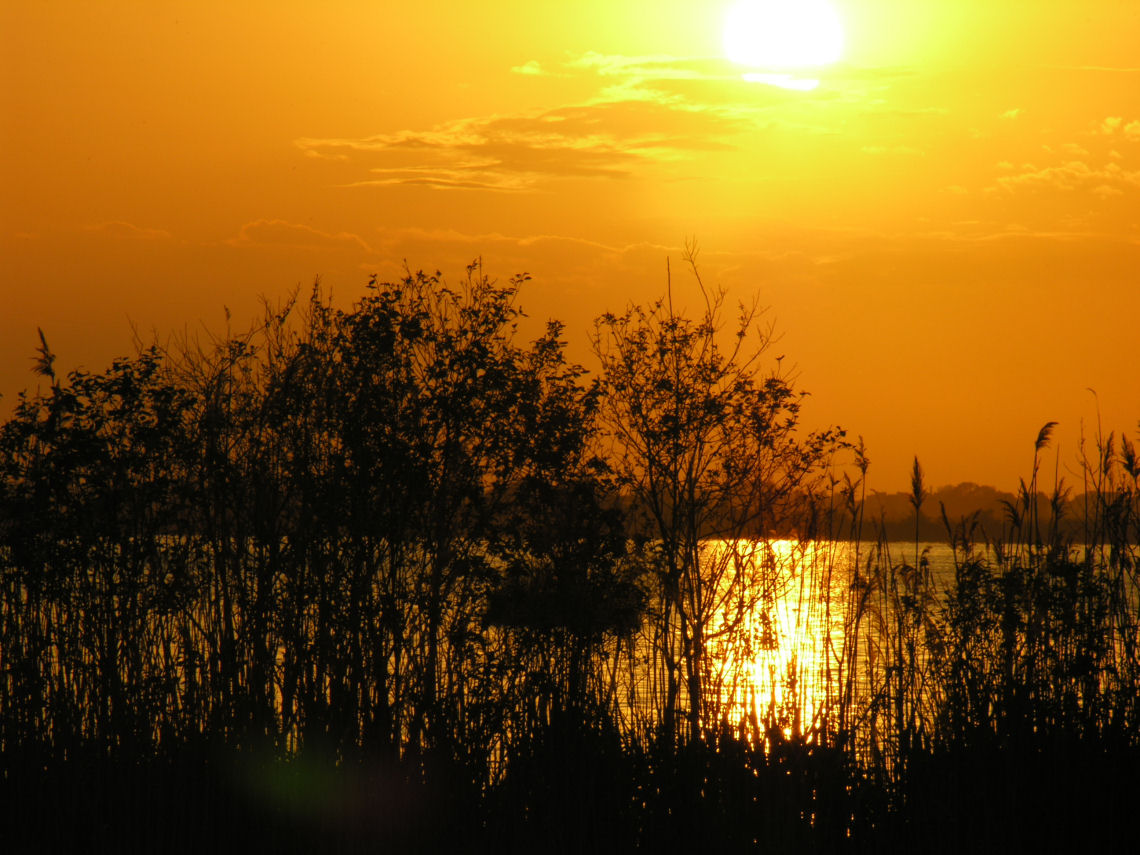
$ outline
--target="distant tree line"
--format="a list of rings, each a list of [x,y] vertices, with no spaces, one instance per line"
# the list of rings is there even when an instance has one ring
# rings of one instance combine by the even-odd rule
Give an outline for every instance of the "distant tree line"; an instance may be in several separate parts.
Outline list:
[[[980,547],[978,519],[940,517],[955,549],[955,578],[936,582],[917,543],[927,496],[915,461],[913,556],[892,555],[865,510],[866,453],[839,430],[804,431],[795,379],[768,352],[773,332],[754,305],[727,323],[723,295],[699,285],[707,303],[695,319],[674,310],[670,298],[598,318],[590,342],[602,368],[594,379],[566,358],[561,324],[520,342],[518,296],[526,276],[497,284],[473,264],[458,287],[421,272],[370,286],[350,309],[336,309],[322,292],[270,309],[255,329],[202,344],[145,347],[102,372],[59,375],[43,334],[35,368],[47,390],[21,396],[0,434],[0,776],[11,805],[46,813],[52,798],[92,798],[88,769],[143,805],[137,780],[189,781],[200,795],[216,779],[178,771],[190,756],[227,773],[234,799],[222,824],[254,816],[351,845],[395,841],[406,847],[535,848],[555,835],[567,851],[706,843],[835,849],[907,843],[928,818],[921,800],[992,749],[1036,758],[1044,745],[1078,746],[1088,776],[1102,776],[1106,755],[1134,757],[1140,735],[1137,562],[1140,469],[1129,441],[1103,440],[1086,471],[1092,482],[1082,548],[1065,532],[1062,487],[1042,506],[1036,472],[1008,508],[1001,535]],[[847,573],[842,642],[785,679],[786,703],[755,698],[739,670],[765,641],[754,619],[788,591],[786,579],[749,544],[794,529],[804,541],[857,543],[853,566],[802,569],[799,597],[833,596],[833,574]],[[270,780],[339,792],[324,824],[313,819],[319,796],[293,797]],[[810,720],[795,705],[808,679],[817,687]],[[310,845],[305,835],[281,832],[280,845]],[[164,822],[194,825],[192,816],[157,812]]]
[[[1020,484],[1011,492],[967,482],[939,487],[930,491],[920,522],[921,540],[928,542],[946,541],[946,524],[942,517],[943,509],[949,519],[972,518],[980,539],[1001,537],[1003,532],[1017,527],[1020,514],[1019,507],[1024,504],[1026,485]],[[1075,543],[1084,543],[1090,534],[1090,524],[1096,521],[1088,517],[1087,510],[1096,507],[1099,496],[1091,483],[1078,490],[1064,489],[1055,508],[1053,494],[1045,492],[1037,492],[1035,513],[1042,519],[1056,517],[1053,523],[1062,537]],[[915,527],[913,506],[909,493],[872,491],[867,502],[868,510],[875,522],[876,529],[884,534],[888,540],[903,541],[913,536]]]

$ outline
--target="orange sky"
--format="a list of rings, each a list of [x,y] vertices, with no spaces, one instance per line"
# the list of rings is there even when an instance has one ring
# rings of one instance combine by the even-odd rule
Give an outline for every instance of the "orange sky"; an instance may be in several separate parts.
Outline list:
[[[98,370],[130,348],[132,323],[144,332],[223,325],[223,304],[239,319],[254,317],[260,294],[274,299],[319,277],[345,303],[361,292],[370,272],[393,277],[404,263],[456,277],[479,254],[490,275],[533,274],[522,304],[532,316],[566,320],[576,359],[588,360],[586,333],[594,315],[660,294],[671,257],[677,293],[695,299],[690,281],[677,273],[686,239],[698,240],[703,277],[744,301],[759,293],[784,335],[776,348],[797,364],[811,423],[837,422],[868,441],[872,488],[903,489],[916,453],[932,486],[972,479],[1011,490],[1027,472],[1038,427],[1058,419],[1062,474],[1072,468],[1082,424],[1091,433],[1099,408],[1105,427],[1135,433],[1140,408],[1137,362],[1140,268],[1140,4],[1128,0],[834,0],[847,32],[845,60],[814,73],[820,87],[804,93],[746,81],[722,53],[722,20],[730,3],[582,1],[573,4],[421,2],[40,2],[0,6],[0,411],[8,413],[18,390],[36,383],[29,371],[40,325],[64,367]]]

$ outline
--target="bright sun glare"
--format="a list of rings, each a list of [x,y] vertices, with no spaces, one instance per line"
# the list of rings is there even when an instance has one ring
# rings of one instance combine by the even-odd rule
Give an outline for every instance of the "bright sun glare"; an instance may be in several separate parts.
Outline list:
[[[838,13],[828,0],[745,0],[732,6],[726,17],[723,42],[726,56],[736,63],[767,71],[811,68],[829,64],[841,59],[844,45],[843,29]],[[796,79],[783,75],[745,75],[751,79],[775,82],[764,78]]]

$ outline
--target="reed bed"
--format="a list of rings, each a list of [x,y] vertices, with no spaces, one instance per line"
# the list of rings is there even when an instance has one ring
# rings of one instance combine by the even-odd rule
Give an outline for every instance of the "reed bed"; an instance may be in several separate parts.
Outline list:
[[[68,847],[68,827],[126,847],[201,848],[227,839],[253,849],[556,850],[731,847],[826,851],[1027,847],[1031,841],[1092,841],[1110,850],[1133,838],[1127,810],[1140,793],[1140,468],[1130,438],[1098,435],[1081,461],[1080,516],[1063,481],[1041,490],[1041,461],[1053,424],[1035,438],[1031,469],[997,530],[932,511],[918,460],[911,475],[914,543],[892,542],[867,509],[868,452],[837,431],[801,436],[796,429],[799,396],[786,375],[757,373],[763,353],[718,352],[717,297],[700,323],[690,324],[665,304],[604,321],[620,382],[589,384],[565,359],[558,325],[527,346],[515,341],[517,281],[495,286],[474,267],[457,290],[423,274],[381,285],[350,311],[337,311],[316,291],[306,307],[277,306],[257,329],[200,346],[145,348],[101,374],[58,376],[45,338],[36,365],[49,389],[22,397],[0,436],[0,795],[16,845]],[[937,573],[918,535],[930,516],[940,516],[952,558]]]

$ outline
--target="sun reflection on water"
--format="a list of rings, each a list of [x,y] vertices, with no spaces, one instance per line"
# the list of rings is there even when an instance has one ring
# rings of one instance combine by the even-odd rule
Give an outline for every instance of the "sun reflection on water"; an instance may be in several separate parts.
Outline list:
[[[721,561],[726,551],[749,566],[745,577],[753,586],[751,606],[744,614],[734,613],[736,606],[723,610],[713,628],[718,643],[710,645],[710,658],[714,659],[721,721],[726,725],[743,725],[759,738],[771,737],[776,729],[786,738],[798,738],[817,726],[839,687],[843,660],[844,618],[852,564],[849,546],[840,542],[783,540],[740,542],[723,541],[707,544],[706,561]],[[734,622],[740,625],[737,633],[715,633]]]

